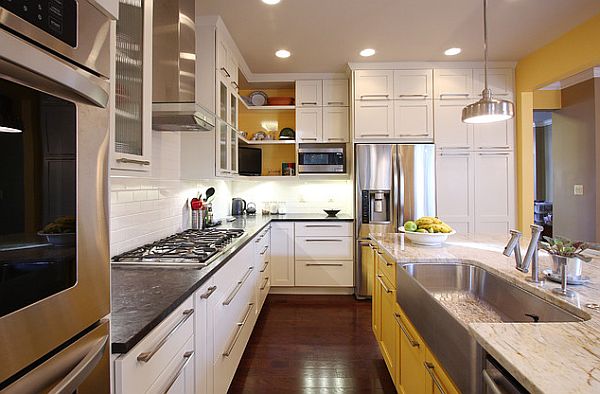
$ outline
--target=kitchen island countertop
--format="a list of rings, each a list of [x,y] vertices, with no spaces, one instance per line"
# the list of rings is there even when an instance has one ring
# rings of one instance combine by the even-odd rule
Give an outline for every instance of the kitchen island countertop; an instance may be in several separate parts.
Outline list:
[[[303,213],[301,214],[241,216],[234,221],[223,223],[220,228],[241,228],[246,231],[242,236],[207,266],[200,268],[166,268],[143,266],[111,266],[111,353],[126,353],[200,287],[258,233],[270,223],[280,221],[341,221],[350,222],[354,220],[350,215],[340,214],[333,218],[321,213]]]
[[[370,234],[374,242],[399,264],[420,262],[431,263],[465,262],[478,265],[524,289],[579,316],[591,317],[587,321],[570,323],[474,323],[469,325],[470,331],[483,348],[491,355],[528,390],[533,393],[600,393],[600,312],[585,307],[586,303],[600,303],[600,259],[585,264],[584,275],[590,276],[590,281],[582,286],[569,286],[579,294],[573,300],[552,294],[551,289],[561,285],[547,281],[538,287],[525,280],[530,275],[516,271],[514,257],[506,257],[501,253],[509,237],[504,235],[494,236],[479,235],[467,236],[455,235],[440,247],[421,247],[406,241],[405,250],[401,250],[400,234]],[[540,270],[552,267],[552,259],[546,252],[540,251]],[[522,246],[526,246],[527,240],[523,240]]]

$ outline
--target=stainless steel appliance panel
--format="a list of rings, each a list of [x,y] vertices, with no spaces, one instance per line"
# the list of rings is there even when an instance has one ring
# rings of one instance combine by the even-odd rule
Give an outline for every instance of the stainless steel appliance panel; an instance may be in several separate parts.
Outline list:
[[[108,179],[107,164],[109,140],[108,81],[93,75],[5,31],[0,29],[0,79],[38,90],[58,99],[69,101],[74,106],[77,131],[76,140],[76,170],[77,188],[76,192],[77,228],[76,282],[74,286],[0,317],[0,385],[12,376],[66,342],[107,315],[110,309],[109,289],[109,260],[107,188]],[[101,61],[110,62],[107,56]]]
[[[435,187],[435,150],[433,144],[423,144],[419,145],[397,145],[397,163],[399,182],[399,206],[397,210],[397,214],[396,223],[400,226],[407,220],[414,220],[424,216],[435,216],[436,212]]]
[[[90,2],[81,0],[74,3],[77,10],[76,37],[76,45],[70,45],[49,33],[27,21],[6,8],[0,7],[0,26],[16,31],[41,46],[47,48],[96,73],[106,77],[110,75],[110,42],[109,38],[110,20],[97,8]],[[30,3],[30,7],[35,6]]]

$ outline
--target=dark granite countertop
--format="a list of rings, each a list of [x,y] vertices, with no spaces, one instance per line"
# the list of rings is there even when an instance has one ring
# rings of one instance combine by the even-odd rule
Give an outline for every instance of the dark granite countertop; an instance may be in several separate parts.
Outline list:
[[[205,268],[162,268],[135,266],[113,266],[111,270],[111,331],[112,353],[126,353],[192,294],[260,231],[273,221],[353,221],[352,216],[341,214],[336,217],[328,217],[324,214],[288,214],[284,215],[238,217],[235,221],[222,224],[221,227],[234,228],[243,228],[245,233]]]

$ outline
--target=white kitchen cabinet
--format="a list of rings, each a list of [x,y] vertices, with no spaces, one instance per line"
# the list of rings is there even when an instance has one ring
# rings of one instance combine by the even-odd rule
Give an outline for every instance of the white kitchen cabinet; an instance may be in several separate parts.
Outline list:
[[[349,142],[349,116],[348,107],[323,107],[322,142]]]
[[[194,329],[195,347],[196,351],[195,360],[195,393],[202,394],[213,393],[213,373],[213,351],[214,317],[210,305],[218,288],[214,283],[212,277],[194,293],[194,306],[195,310]]]
[[[295,237],[312,237],[316,236],[321,237],[333,237],[337,236],[342,237],[351,237],[353,233],[352,230],[352,225],[350,222],[334,221],[327,222],[295,222]]]
[[[473,134],[473,148],[479,150],[514,150],[514,119],[508,119],[510,120],[484,124],[472,124]]]
[[[115,82],[111,88],[118,90],[112,93],[118,98],[110,103],[115,119],[111,127],[111,169],[118,170],[141,172],[151,171],[152,142],[152,33],[153,5],[152,1],[144,1],[133,4],[128,2],[119,1],[119,8],[126,7],[126,12],[120,11],[121,18],[116,22],[117,42],[112,44],[117,48],[114,55],[114,68]],[[128,37],[127,42],[121,42],[119,37]]]
[[[352,259],[352,237],[334,236],[314,236],[302,237],[296,236],[295,243],[295,260],[345,260]]]
[[[468,152],[441,152],[436,154],[436,184],[437,216],[458,232],[465,234],[474,232],[474,153]]]
[[[434,100],[434,122],[435,136],[434,141],[438,149],[456,149],[467,150],[472,148],[473,144],[473,125],[462,122],[461,118],[462,114],[462,109],[472,101],[466,100]]]
[[[429,69],[419,69],[415,70],[395,70],[393,78],[394,80],[394,99],[409,100],[420,100],[433,97],[433,70]]]
[[[442,100],[455,99],[460,99],[473,98],[473,69],[434,69],[434,98]]]
[[[230,86],[237,90],[238,86],[238,65],[234,52],[227,42],[222,32],[218,30],[216,38],[217,43],[216,58],[216,70],[218,76],[225,79]]]
[[[269,226],[261,232],[256,238],[254,242],[255,248],[255,257],[259,271],[259,279],[257,282],[256,291],[257,313],[259,313],[265,301],[270,289],[271,283],[271,230]]]
[[[297,107],[318,107],[323,105],[323,80],[297,80],[296,83],[296,99],[295,97]]]
[[[354,75],[355,91],[355,100],[388,100],[392,98],[394,87],[393,76],[394,78],[394,71],[390,70],[357,70]]]
[[[494,96],[500,99],[510,99],[513,97],[514,85],[513,70],[509,68],[498,68],[496,69],[492,68],[488,70],[488,86],[491,90]],[[473,72],[473,94],[479,98],[480,98],[485,85],[484,69],[475,69]]]
[[[348,80],[323,80],[323,93],[322,106],[333,106],[337,107],[342,106],[348,106]]]
[[[295,277],[294,263],[295,259],[294,252],[294,222],[273,222],[271,226],[271,285],[275,287],[278,286],[294,286],[295,282]]]
[[[180,349],[174,358],[150,389],[145,393],[150,394],[195,394],[199,392],[195,390],[195,365],[194,338],[189,338],[185,345]]]
[[[353,286],[353,264],[351,260],[329,261],[317,261],[297,260],[295,266],[296,274],[296,286],[319,287],[349,287]]]
[[[515,180],[514,157],[512,152],[475,152],[474,190],[475,196],[474,200],[475,232],[480,233],[506,234],[514,226],[515,188]]]
[[[194,332],[194,321],[193,316],[195,312],[193,300],[191,296],[185,301],[127,353],[117,357],[114,366],[115,379],[114,381],[116,394],[143,393],[148,392],[152,387],[153,393],[161,389],[166,390],[180,367],[185,369],[184,362],[191,363],[193,370],[194,346],[193,336]]]
[[[357,101],[355,103],[355,139],[372,139],[376,138],[381,139],[391,138],[394,133],[394,108],[392,100],[380,101]]]
[[[322,140],[323,130],[323,107],[307,107],[305,108],[296,108],[296,128],[297,138],[299,142],[316,142]]]
[[[394,100],[394,137],[409,141],[433,141],[433,100],[429,99],[422,100]]]

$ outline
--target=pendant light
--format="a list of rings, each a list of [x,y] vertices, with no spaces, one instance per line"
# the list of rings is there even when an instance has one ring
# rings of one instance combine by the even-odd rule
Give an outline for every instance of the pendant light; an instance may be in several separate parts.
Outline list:
[[[514,106],[511,101],[494,99],[491,91],[488,87],[487,68],[487,51],[488,47],[487,40],[487,0],[483,0],[484,32],[484,89],[482,92],[482,98],[476,102],[466,106],[462,111],[462,121],[466,123],[489,123],[506,120],[510,119],[514,117]]]

